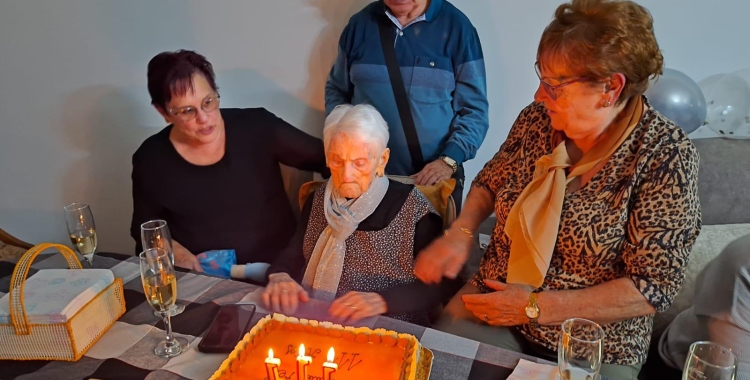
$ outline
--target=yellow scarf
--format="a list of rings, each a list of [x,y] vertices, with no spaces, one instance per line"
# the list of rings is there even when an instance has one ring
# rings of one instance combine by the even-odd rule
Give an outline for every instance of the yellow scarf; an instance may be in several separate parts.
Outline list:
[[[644,105],[641,97],[635,97],[628,102],[619,121],[613,125],[607,136],[582,156],[578,163],[572,165],[566,148],[565,139],[550,153],[537,160],[533,180],[529,183],[515,202],[508,215],[504,232],[512,240],[508,266],[507,283],[532,285],[537,289],[543,284],[555,246],[560,223],[562,206],[565,197],[567,185],[576,178],[594,169],[600,169],[599,164],[605,163],[631,133],[642,117]],[[572,171],[566,176],[565,169],[572,166]]]

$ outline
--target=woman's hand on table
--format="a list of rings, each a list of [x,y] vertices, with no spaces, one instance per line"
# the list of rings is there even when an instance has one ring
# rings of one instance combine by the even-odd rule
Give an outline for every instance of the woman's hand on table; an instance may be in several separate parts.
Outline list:
[[[526,285],[508,284],[493,280],[485,280],[485,285],[495,291],[490,293],[470,294],[463,295],[462,299],[467,310],[474,314],[476,318],[493,326],[514,326],[528,323],[529,320],[525,313],[525,309],[528,303],[529,296],[532,291],[531,287]]]
[[[384,314],[387,310],[387,306],[385,301],[382,296],[376,293],[358,292],[352,291],[333,301],[329,309],[330,315],[339,319],[343,322],[354,322],[364,318]]]
[[[173,241],[174,263],[176,266],[198,272],[203,272],[201,265],[197,257],[191,252],[181,245],[175,241]]]
[[[468,257],[473,241],[473,236],[456,227],[451,227],[444,236],[439,238],[434,241],[418,254],[415,264],[414,272],[416,277],[423,282],[429,284],[439,283],[443,277],[454,279],[457,277]]]
[[[276,312],[280,312],[288,315],[294,313],[297,309],[300,302],[309,302],[309,294],[295,281],[286,273],[274,273],[269,276],[269,282],[264,291],[262,297],[265,307],[270,310]]]

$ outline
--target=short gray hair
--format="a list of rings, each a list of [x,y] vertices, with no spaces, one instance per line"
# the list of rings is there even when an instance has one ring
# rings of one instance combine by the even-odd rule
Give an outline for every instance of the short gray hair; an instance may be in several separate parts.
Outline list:
[[[326,153],[327,153],[332,137],[338,133],[344,132],[358,136],[366,141],[374,143],[379,149],[378,153],[386,148],[389,138],[389,133],[387,124],[380,113],[372,105],[361,104],[354,106],[350,104],[343,104],[335,107],[333,111],[326,117],[323,133],[323,140]]]

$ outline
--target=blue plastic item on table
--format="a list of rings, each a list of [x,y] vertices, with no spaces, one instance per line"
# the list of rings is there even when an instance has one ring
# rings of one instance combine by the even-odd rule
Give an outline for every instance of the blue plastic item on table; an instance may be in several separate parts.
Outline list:
[[[236,265],[237,261],[235,251],[234,249],[230,249],[226,250],[213,250],[204,252],[196,256],[197,257],[205,274],[226,278],[230,278],[230,271],[233,265]]]

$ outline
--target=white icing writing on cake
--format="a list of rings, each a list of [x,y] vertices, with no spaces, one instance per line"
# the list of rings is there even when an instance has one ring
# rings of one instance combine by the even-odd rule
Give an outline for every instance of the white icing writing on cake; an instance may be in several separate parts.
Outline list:
[[[283,369],[279,371],[279,378],[285,380],[295,380],[297,379],[296,375],[296,371],[293,371],[289,372]],[[307,380],[326,380],[322,378],[324,377],[307,374],[309,375]],[[268,378],[264,376],[263,380],[268,380]]]
[[[341,356],[337,360],[333,360],[338,364],[340,370],[352,371],[357,365],[361,364],[363,360],[359,358],[361,353],[353,353],[341,352]],[[322,354],[322,350],[318,348],[312,348],[307,351],[309,356],[310,356],[315,360],[318,354]],[[286,353],[287,356],[297,356],[297,350],[294,345],[288,345]],[[313,376],[308,376],[309,378],[313,378]],[[321,361],[323,358],[321,355]]]

